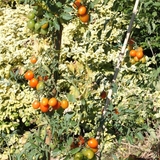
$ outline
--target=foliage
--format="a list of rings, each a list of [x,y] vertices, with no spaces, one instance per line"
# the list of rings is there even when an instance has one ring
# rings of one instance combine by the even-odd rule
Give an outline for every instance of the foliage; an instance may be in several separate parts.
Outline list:
[[[81,150],[82,146],[71,150],[70,146],[75,140],[74,138],[79,135],[83,135],[87,139],[91,137],[99,137],[99,151],[95,158],[104,158],[106,154],[110,152],[114,146],[115,139],[120,143],[125,139],[133,144],[140,140],[144,140],[145,136],[149,133],[152,138],[155,138],[155,131],[158,125],[159,113],[159,70],[158,66],[159,62],[159,45],[158,41],[159,37],[159,28],[157,19],[159,2],[141,1],[140,5],[140,9],[133,27],[132,36],[135,42],[133,47],[142,46],[147,60],[146,63],[139,62],[133,65],[129,61],[129,52],[126,48],[126,50],[119,74],[115,84],[111,86],[115,66],[116,66],[120,51],[130,18],[134,3],[132,0],[127,4],[125,0],[121,2],[111,0],[109,1],[82,1],[87,7],[91,18],[89,23],[82,23],[77,16],[76,10],[72,7],[73,1],[60,2],[54,1],[30,1],[26,0],[25,3],[30,3],[30,6],[17,4],[17,9],[13,10],[7,7],[1,9],[2,13],[0,17],[0,31],[1,35],[0,52],[1,56],[0,61],[1,74],[0,78],[1,88],[0,111],[2,124],[0,129],[3,134],[21,129],[22,132],[28,126],[32,129],[31,123],[37,127],[32,130],[28,139],[23,148],[19,142],[19,149],[12,149],[15,154],[11,155],[15,158],[39,159],[57,156],[70,159],[73,155]],[[55,111],[50,111],[42,114],[38,109],[34,111],[31,105],[34,99],[40,99],[45,96],[50,97],[54,96],[59,100],[66,98],[69,102],[69,108]],[[45,21],[49,22],[49,26],[47,35],[40,35],[27,28],[27,14],[34,9],[36,12],[39,8],[43,13],[42,17]],[[48,76],[48,80],[44,81],[45,86],[43,90],[38,91],[30,88],[23,75],[27,69],[33,70],[36,77],[41,76]],[[112,86],[114,93],[111,98],[112,100],[108,108],[104,119],[102,119],[102,111],[105,105],[105,100],[100,97],[101,92],[105,91],[107,93]],[[7,154],[9,149],[4,149],[5,144],[12,139],[7,134],[8,139],[0,144],[2,149],[2,153]],[[31,64],[29,58],[33,55],[39,59],[35,64]],[[52,139],[47,144],[48,130],[50,130]],[[153,50],[153,57],[148,57],[148,52]],[[14,148],[15,143],[11,143],[8,147]],[[149,12],[154,8],[154,13]],[[104,130],[98,130],[100,126]],[[99,131],[101,136],[97,135]],[[36,16],[36,20],[40,17]],[[56,42],[61,41],[61,44]]]

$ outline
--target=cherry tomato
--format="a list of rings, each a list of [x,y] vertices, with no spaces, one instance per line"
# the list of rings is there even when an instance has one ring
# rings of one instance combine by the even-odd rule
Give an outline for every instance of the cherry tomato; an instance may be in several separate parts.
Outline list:
[[[41,24],[38,22],[36,23],[35,24],[35,29],[36,31],[40,29],[41,28]]]
[[[49,111],[49,105],[46,105],[40,104],[40,110],[45,113]]]
[[[74,159],[75,160],[83,160],[83,156],[82,152],[79,152],[75,154]]]
[[[98,146],[98,141],[94,138],[90,138],[87,143],[90,148],[97,148]]]
[[[83,148],[82,150],[82,154],[90,160],[91,159],[94,157],[94,153],[91,149],[87,148]]]
[[[49,99],[48,104],[53,107],[57,105],[57,101],[58,102],[56,98],[53,97]]]
[[[47,103],[49,102],[48,98],[45,97],[41,99],[41,104],[45,106],[50,104]]]
[[[142,51],[137,51],[136,53],[136,57],[139,59],[141,59],[144,55]]]
[[[132,51],[131,49],[129,53],[131,57],[135,57],[137,52],[136,50],[132,49]]]
[[[37,88],[36,87],[38,83],[38,80],[36,78],[32,78],[29,82],[29,86],[33,88]]]
[[[61,107],[64,109],[68,108],[69,104],[70,103],[66,100],[62,100],[61,103]]]
[[[37,58],[34,56],[33,55],[30,59],[30,61],[33,65],[34,64],[37,62]]]
[[[36,87],[37,90],[40,91],[38,90],[42,90],[46,87],[45,86],[43,81],[39,81]]]
[[[82,22],[86,23],[84,22],[88,22],[90,17],[89,14],[84,14],[86,15],[79,16],[79,18]]]
[[[24,75],[25,79],[28,80],[32,80],[30,79],[34,78],[34,73],[30,70],[28,70]]]
[[[38,109],[40,106],[40,102],[37,100],[36,100],[32,103],[32,106],[34,109]]]
[[[130,61],[131,64],[135,64],[137,62],[133,59],[135,58],[131,58]]]
[[[47,29],[49,25],[49,23],[48,22],[44,23],[41,27],[43,29]]]
[[[87,8],[83,5],[81,5],[78,9],[78,15],[82,15],[81,16],[86,14],[87,10]]]
[[[33,20],[29,20],[27,23],[27,27],[32,30],[33,29],[35,28],[35,21]]]
[[[34,11],[30,11],[27,16],[28,20],[29,18],[30,20],[35,18],[35,12]]]
[[[41,28],[40,30],[40,34],[45,35],[48,33],[48,30],[44,29]]]

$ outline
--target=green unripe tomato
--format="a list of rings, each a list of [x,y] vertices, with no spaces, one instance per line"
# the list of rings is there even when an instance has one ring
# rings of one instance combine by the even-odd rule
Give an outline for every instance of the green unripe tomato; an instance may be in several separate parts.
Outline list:
[[[41,28],[40,33],[40,34],[45,35],[47,34],[48,30],[44,29]]]
[[[144,55],[140,60],[142,63],[146,63],[146,59]]]
[[[35,29],[36,31],[40,29],[41,28],[41,24],[38,22],[36,23],[35,24]]]
[[[94,153],[91,149],[87,148],[83,148],[85,149],[82,149],[82,154],[90,160],[93,159],[95,154]]]
[[[35,12],[34,11],[30,11],[27,16],[27,18],[31,20],[35,18]]]
[[[132,58],[131,57],[130,62],[131,64],[135,64],[137,62]]]
[[[75,160],[83,160],[83,154],[80,152],[79,152],[75,154],[74,159]]]
[[[38,90],[43,90],[45,86],[43,81],[39,81],[36,87],[37,90],[40,91]]]
[[[27,27],[32,30],[33,29],[35,28],[35,21],[33,20],[29,20],[27,23]]]

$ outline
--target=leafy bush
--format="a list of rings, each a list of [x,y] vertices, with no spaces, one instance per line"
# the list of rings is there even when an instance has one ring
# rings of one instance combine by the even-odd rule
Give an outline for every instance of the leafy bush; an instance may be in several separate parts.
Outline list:
[[[70,3],[50,2],[50,5],[57,8],[60,15],[58,19],[55,10],[52,14],[52,9],[47,7],[47,3],[43,3],[39,2],[37,6],[42,9],[44,14],[42,17],[49,21],[49,27],[46,36],[36,34],[34,31],[26,28],[28,19],[24,15],[33,9],[26,5],[18,5],[16,10],[2,8],[1,30],[2,36],[7,38],[1,39],[1,49],[2,59],[0,59],[2,92],[0,101],[2,106],[0,110],[2,125],[1,131],[9,133],[12,130],[20,129],[22,124],[27,126],[36,123],[38,128],[32,131],[30,136],[23,149],[21,148],[14,151],[19,158],[31,159],[31,157],[38,159],[43,157],[56,156],[71,159],[75,153],[79,152],[84,146],[79,147],[71,150],[70,146],[75,140],[76,136],[83,135],[87,141],[91,137],[95,137],[99,138],[99,151],[96,158],[105,158],[106,152],[112,154],[115,139],[120,143],[125,139],[134,145],[138,140],[143,140],[148,133],[154,138],[155,132],[158,125],[159,113],[159,95],[158,82],[159,70],[158,66],[159,56],[159,44],[155,41],[159,36],[157,19],[158,13],[158,3],[147,2],[143,1],[137,16],[135,25],[133,29],[132,35],[135,41],[134,47],[143,45],[146,59],[145,63],[138,62],[132,65],[129,60],[129,51],[126,49],[124,60],[121,65],[120,72],[114,85],[111,85],[115,67],[119,58],[120,51],[130,18],[134,3],[119,2],[111,0],[102,2],[92,1],[84,1],[90,15],[90,22],[86,24],[82,23],[76,15],[77,11],[72,8],[72,1],[66,1]],[[44,96],[48,98],[54,96],[60,101],[65,98],[69,101],[69,106],[66,110],[49,111],[47,114],[32,110],[31,104],[35,98],[39,100]],[[29,69],[33,70],[36,76],[48,76],[48,80],[44,82],[45,86],[43,91],[38,91],[29,87],[23,76],[24,72]],[[107,111],[104,118],[102,114],[106,101],[100,96],[103,91],[107,94],[111,87],[114,94],[109,98],[113,99],[107,107]],[[31,64],[29,58],[32,54],[39,58],[36,64]],[[46,127],[50,127],[52,140],[47,144],[46,139],[48,129]],[[146,17],[146,10],[142,8],[144,6],[150,11],[149,5],[153,6],[155,11],[153,15],[149,12],[147,12],[148,17]],[[150,58],[146,54],[149,49],[153,49],[157,54]],[[62,35],[62,39],[61,44],[57,43],[57,38]],[[8,17],[8,12],[11,12],[13,18]],[[148,39],[152,34],[155,39]],[[21,150],[21,154],[17,154],[18,150]],[[142,34],[138,35],[140,29]],[[145,24],[148,24],[148,30]],[[5,142],[0,145],[4,146]],[[41,114],[43,118],[39,118]],[[124,12],[124,5],[126,9]],[[149,18],[153,16],[153,19]]]

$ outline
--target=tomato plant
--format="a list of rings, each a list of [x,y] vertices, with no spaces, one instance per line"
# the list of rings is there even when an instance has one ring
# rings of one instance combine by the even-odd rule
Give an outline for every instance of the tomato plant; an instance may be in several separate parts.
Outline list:
[[[36,122],[38,127],[31,134],[31,144],[27,140],[24,150],[19,150],[22,154],[18,157],[22,159],[31,159],[35,158],[44,159],[48,159],[47,155],[55,157],[70,159],[84,147],[84,144],[71,150],[70,147],[75,138],[79,143],[77,135],[83,135],[87,139],[91,137],[96,137],[97,129],[102,135],[99,140],[98,148],[89,148],[90,154],[85,154],[85,159],[90,159],[98,149],[103,157],[111,150],[108,146],[113,145],[115,141],[123,140],[127,139],[131,143],[137,142],[137,138],[142,139],[146,132],[150,132],[151,128],[157,124],[159,97],[158,91],[159,63],[159,50],[154,48],[159,48],[159,36],[157,20],[158,18],[158,3],[147,1],[142,1],[142,8],[139,11],[137,19],[132,35],[135,39],[133,44],[129,43],[138,53],[137,44],[143,47],[143,52],[146,56],[146,50],[153,48],[153,54],[152,58],[137,56],[128,56],[128,50],[125,57],[128,61],[124,61],[121,68],[116,68],[117,60],[119,57],[123,39],[123,35],[126,31],[133,6],[133,1],[127,3],[124,1],[104,1],[103,4],[99,1],[46,1],[32,1],[26,0],[30,5],[28,9],[26,4],[21,9],[17,17],[17,12],[7,14],[6,10],[2,9],[4,16],[0,17],[1,25],[0,29],[2,36],[0,47],[2,55],[0,63],[1,71],[0,82],[4,91],[0,99],[1,107],[0,111],[3,121],[2,130],[14,131],[18,125],[25,124],[32,128],[32,122]],[[31,105],[33,99],[40,99],[43,97],[49,98],[54,97],[58,100],[67,99],[68,103],[59,101],[54,107],[50,107],[49,102],[44,105],[40,104],[40,110],[43,112],[34,111]],[[38,83],[35,90],[31,89],[24,81],[22,76],[26,68],[34,71],[34,77],[26,79],[38,78]],[[35,53],[38,58],[38,63],[30,64],[29,57]],[[81,6],[85,6],[87,10],[84,15],[76,15]],[[112,78],[115,77],[114,70],[120,70],[120,73],[115,83],[112,84]],[[153,9],[152,16],[145,16],[152,12],[144,11],[143,6],[148,6]],[[34,16],[30,15],[27,22],[26,16],[33,7],[35,11]],[[104,107],[108,97],[112,101],[107,107],[106,113]],[[141,124],[135,120],[142,116]],[[106,91],[107,95],[100,96],[102,91]],[[129,60],[136,64],[134,65],[128,65]],[[42,118],[36,118],[35,114],[38,115],[42,114]],[[10,14],[16,18],[8,20]],[[91,22],[86,25],[78,21]],[[105,130],[98,130],[102,125]],[[8,29],[6,26],[15,26]],[[26,24],[30,30],[25,29]],[[113,95],[109,94],[111,88]],[[41,26],[47,23],[46,27]],[[76,5],[76,10],[72,5]],[[12,39],[17,39],[14,43]],[[158,82],[156,84],[152,83],[154,81]],[[15,27],[17,32],[15,35]],[[144,36],[147,31],[146,38]],[[158,54],[155,56],[154,52]],[[149,133],[148,135],[154,135]],[[146,62],[142,64],[146,60]]]

